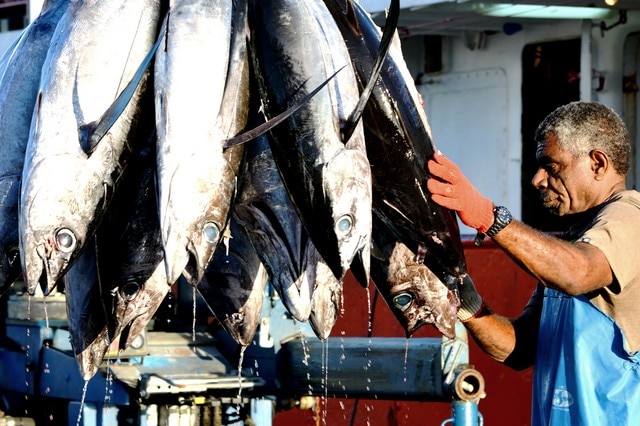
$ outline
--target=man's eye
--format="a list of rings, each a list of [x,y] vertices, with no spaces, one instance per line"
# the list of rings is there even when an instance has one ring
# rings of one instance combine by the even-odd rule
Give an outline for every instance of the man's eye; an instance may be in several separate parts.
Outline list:
[[[546,164],[548,165],[543,165],[543,169],[550,175],[555,176],[559,172],[559,168],[557,164]]]

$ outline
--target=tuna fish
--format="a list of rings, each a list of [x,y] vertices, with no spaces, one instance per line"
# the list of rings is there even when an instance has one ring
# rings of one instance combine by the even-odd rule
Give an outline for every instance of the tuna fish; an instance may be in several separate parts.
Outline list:
[[[466,274],[466,265],[455,214],[431,201],[424,185],[428,176],[424,166],[427,158],[433,155],[435,149],[428,121],[420,102],[420,98],[402,57],[397,34],[380,75],[380,84],[376,86],[363,115],[367,147],[367,153],[373,173],[373,208],[398,239],[404,244],[444,282],[454,285]],[[356,1],[347,1],[345,10],[343,1],[325,0],[335,19],[350,50],[354,67],[362,87],[373,69],[373,58],[380,44],[380,30]]]
[[[139,129],[138,120],[146,99],[145,63],[157,38],[160,9],[159,0],[128,2],[113,2],[97,0],[73,2],[60,20],[44,64],[24,164],[19,219],[21,261],[29,290],[33,292],[39,283],[47,294],[73,263],[95,231],[108,205],[131,151],[136,149],[136,133]]]
[[[232,21],[233,2],[229,0],[181,0],[170,10],[166,20],[166,34],[157,54],[155,66],[155,93],[158,146],[159,211],[168,281],[172,284],[183,274],[194,287],[200,281],[227,224],[229,211],[235,192],[237,175],[242,156],[243,146],[224,150],[224,141],[242,130],[246,122],[247,109],[244,101],[248,96],[248,60],[246,56],[245,13],[241,1]]]
[[[366,155],[362,125],[358,124],[349,140],[343,140],[342,131],[359,98],[357,83],[351,67],[349,53],[335,24],[323,3],[315,0],[302,2],[291,0],[264,1],[254,0],[249,2],[252,51],[265,111],[269,119],[294,104],[336,72],[343,68],[330,83],[284,122],[271,131],[271,148],[285,185],[315,246],[336,277],[341,281],[350,267],[361,283],[367,286],[369,275],[369,247],[371,228],[371,171]]]
[[[29,24],[12,48],[8,49],[2,61],[3,65],[2,77],[0,81],[0,263],[0,293],[15,280],[21,271],[19,255],[18,215],[21,179],[33,111],[38,91],[42,66],[58,21],[69,5],[69,0],[50,0],[45,3],[39,16]]]

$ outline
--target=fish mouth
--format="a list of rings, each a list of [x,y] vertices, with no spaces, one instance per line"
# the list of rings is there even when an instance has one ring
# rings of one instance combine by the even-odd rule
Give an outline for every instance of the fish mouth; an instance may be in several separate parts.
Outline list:
[[[187,248],[187,262],[182,273],[186,280],[194,287],[204,278],[205,270],[211,257],[203,254],[199,254],[197,249],[191,245],[191,247]],[[179,275],[175,277],[177,281]]]
[[[36,256],[29,255],[29,253],[26,253],[25,260],[32,256],[31,262],[25,262],[28,267],[25,266],[25,277],[27,284],[27,290],[30,295],[34,295],[36,293],[38,286],[46,296],[49,292],[49,280],[51,275],[51,271],[48,264],[46,255],[44,245],[39,245],[36,250]]]
[[[59,281],[61,281],[77,255],[74,251],[66,253],[56,250],[54,244],[44,241],[36,242],[30,241],[26,241],[20,249],[20,255],[24,278],[27,285],[27,291],[30,295],[34,295],[39,285],[45,296],[49,295],[56,287]]]

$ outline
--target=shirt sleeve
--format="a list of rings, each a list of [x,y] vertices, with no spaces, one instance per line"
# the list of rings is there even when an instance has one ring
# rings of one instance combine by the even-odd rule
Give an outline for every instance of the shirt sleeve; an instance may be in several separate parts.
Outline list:
[[[640,241],[640,208],[634,204],[620,200],[605,207],[597,216],[592,227],[585,232],[580,240],[589,243],[601,250],[607,259],[614,275],[617,280],[621,290],[630,282],[637,280],[640,261],[640,251],[638,245]]]

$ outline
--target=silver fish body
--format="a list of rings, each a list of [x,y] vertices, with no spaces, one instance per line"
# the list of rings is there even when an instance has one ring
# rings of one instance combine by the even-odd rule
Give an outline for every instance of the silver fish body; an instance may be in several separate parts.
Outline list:
[[[146,78],[141,82],[106,134],[95,146],[91,145],[92,129],[132,79],[157,38],[160,8],[159,0],[128,2],[107,2],[99,0],[73,1],[59,23],[42,70],[42,76],[24,163],[19,225],[22,265],[30,292],[40,283],[46,293],[53,289],[60,278],[73,263],[95,230],[110,201],[111,195],[136,143],[137,121],[146,101]]]
[[[21,271],[19,255],[18,213],[21,179],[33,111],[37,96],[41,71],[56,25],[69,4],[70,0],[53,0],[45,3],[39,16],[27,26],[13,47],[7,50],[2,60],[2,76],[0,82],[0,264],[0,293],[15,280]]]
[[[424,260],[430,269],[446,282],[455,281],[466,275],[466,263],[461,243],[457,221],[454,213],[437,205],[430,199],[424,184],[428,176],[425,167],[427,158],[433,155],[435,149],[429,125],[412,78],[406,68],[397,35],[381,71],[379,82],[374,89],[363,115],[367,145],[367,154],[373,170],[373,208],[401,241]],[[365,10],[356,1],[348,1],[346,14],[341,2],[326,0],[351,52],[352,63],[363,87],[367,82],[380,41],[380,31]]]
[[[241,11],[232,19],[233,6],[231,0],[181,0],[170,10],[166,23],[166,35],[156,57],[154,74],[155,84],[156,119],[158,135],[157,152],[159,187],[159,211],[168,280],[173,283],[183,274],[192,285],[197,285],[221,238],[228,219],[230,206],[235,192],[236,179],[242,156],[243,146],[223,150],[224,141],[237,133],[244,127],[246,116],[242,103],[248,89],[248,73],[245,37],[233,35],[244,31]],[[229,98],[238,104],[229,107]]]
[[[261,94],[267,118],[273,117],[337,73],[330,83],[286,120],[271,130],[272,151],[283,180],[302,221],[316,248],[338,279],[342,280],[350,266],[364,286],[368,283],[369,247],[371,228],[371,173],[365,150],[363,129],[360,123],[348,142],[342,139],[341,130],[358,101],[359,93],[347,49],[337,28],[323,3],[319,1],[280,0],[267,2],[254,0],[249,2],[252,51]]]

